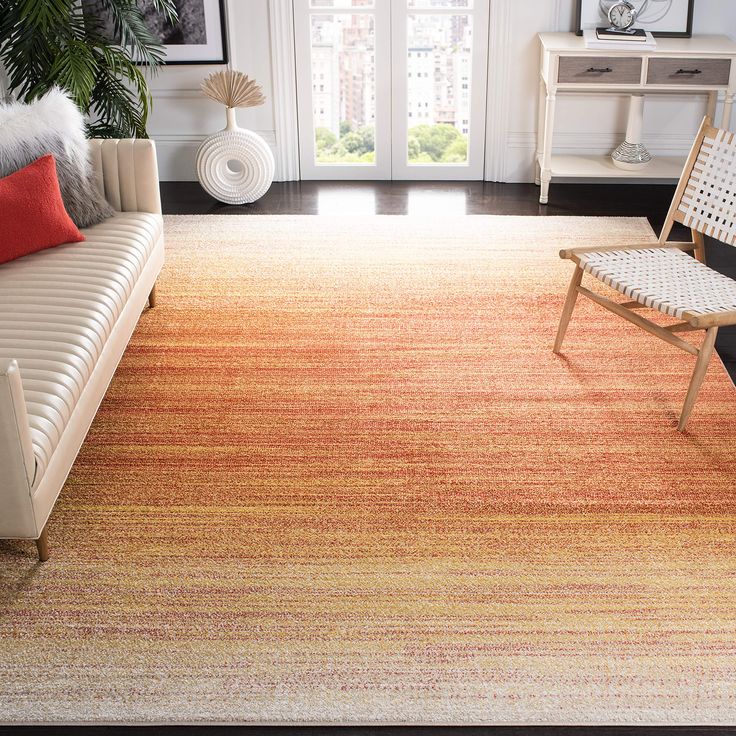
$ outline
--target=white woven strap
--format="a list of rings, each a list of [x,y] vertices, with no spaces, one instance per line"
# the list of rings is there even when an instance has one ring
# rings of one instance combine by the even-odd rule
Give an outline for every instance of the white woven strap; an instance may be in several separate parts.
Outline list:
[[[628,250],[588,253],[580,255],[580,265],[585,271],[632,300],[676,318],[682,318],[685,312],[700,315],[736,311],[736,281],[714,271],[682,251],[672,248],[654,248],[642,250]]]
[[[686,226],[731,245],[736,244],[736,140],[733,133],[720,129],[715,137],[705,137],[686,188],[677,209],[683,214]]]

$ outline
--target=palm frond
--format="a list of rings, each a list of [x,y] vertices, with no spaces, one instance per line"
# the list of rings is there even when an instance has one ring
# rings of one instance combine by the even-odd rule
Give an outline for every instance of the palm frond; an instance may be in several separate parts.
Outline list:
[[[120,46],[129,50],[132,58],[150,65],[155,65],[161,63],[165,57],[164,47],[152,33],[146,23],[143,15],[135,0],[107,0],[100,5],[108,12],[114,28],[114,38]]]
[[[26,23],[39,29],[43,29],[51,27],[56,24],[63,23],[72,8],[72,0],[21,0],[19,9],[23,16]]]
[[[49,76],[54,83],[70,92],[77,105],[84,110],[89,107],[90,98],[95,84],[96,60],[92,49],[82,41],[75,39],[69,39],[59,51],[49,72]]]
[[[177,9],[175,0],[150,0],[155,10],[164,16],[169,23],[174,24],[178,21]]]
[[[17,98],[28,101],[43,94],[55,84],[66,89],[84,112],[93,116],[88,126],[88,133],[119,137],[146,137],[146,125],[151,106],[151,98],[143,71],[155,72],[165,60],[165,49],[148,27],[136,0],[0,0],[0,63],[4,67],[11,89]],[[177,20],[175,0],[150,0],[154,8],[170,22]]]

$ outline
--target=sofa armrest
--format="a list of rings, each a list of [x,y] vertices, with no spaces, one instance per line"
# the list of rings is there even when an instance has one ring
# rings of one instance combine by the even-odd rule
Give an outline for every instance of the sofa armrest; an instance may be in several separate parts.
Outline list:
[[[147,139],[91,139],[89,143],[92,163],[102,193],[115,210],[125,212],[144,212],[161,214],[161,205],[156,150],[154,141]]]
[[[0,469],[0,536],[36,537],[37,533],[31,498],[31,489],[35,478],[36,466],[31,439],[30,428],[18,364],[15,360],[0,359]]]

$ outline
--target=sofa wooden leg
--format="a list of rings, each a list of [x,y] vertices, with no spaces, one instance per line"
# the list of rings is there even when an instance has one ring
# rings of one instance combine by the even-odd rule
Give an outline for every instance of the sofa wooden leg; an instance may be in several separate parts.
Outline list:
[[[156,285],[155,283],[150,293],[148,298],[149,308],[154,308],[156,305]]]
[[[48,541],[48,537],[46,528],[45,527],[40,536],[36,541],[39,559],[41,562],[45,562],[49,559],[50,555]]]

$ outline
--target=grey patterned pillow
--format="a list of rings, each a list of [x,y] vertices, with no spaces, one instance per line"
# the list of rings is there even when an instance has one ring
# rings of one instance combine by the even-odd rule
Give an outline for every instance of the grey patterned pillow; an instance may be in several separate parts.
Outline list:
[[[98,187],[89,157],[89,146],[85,137],[83,116],[72,100],[62,91],[57,88],[50,91],[43,97],[28,104],[14,102],[0,105],[0,178],[9,175],[48,153],[54,155],[62,197],[66,210],[78,228],[87,227],[110,217],[114,212]]]

